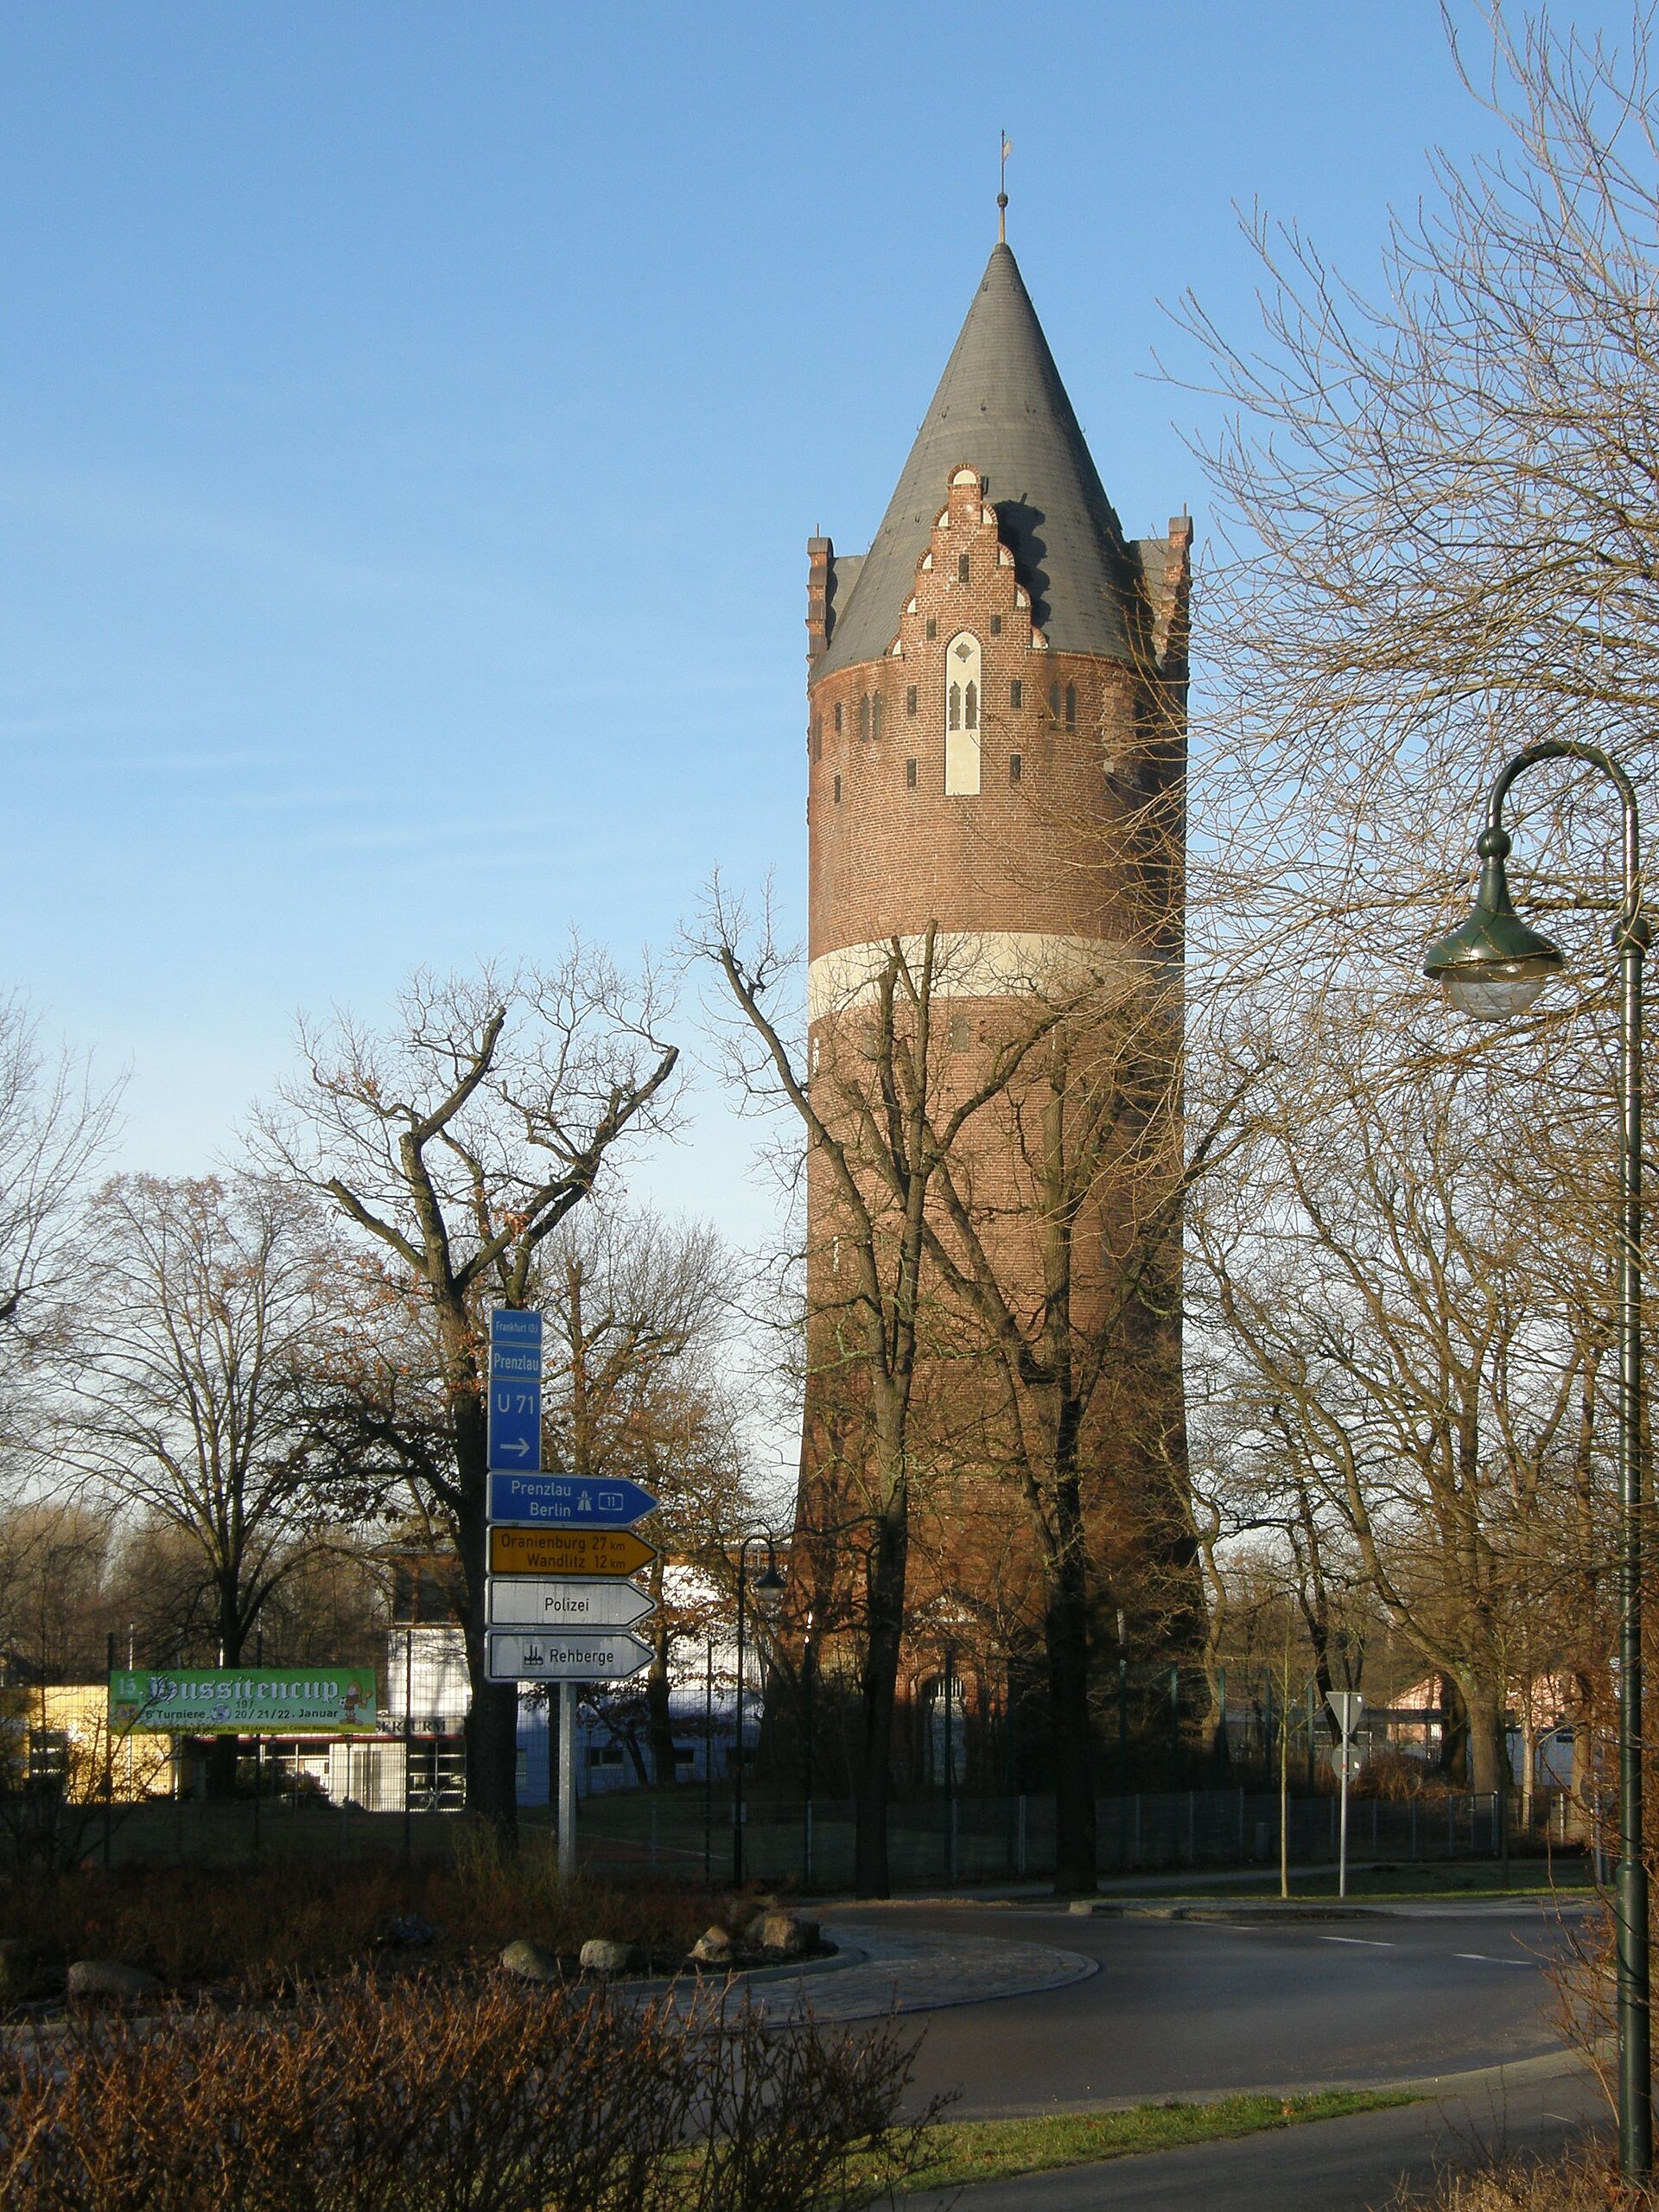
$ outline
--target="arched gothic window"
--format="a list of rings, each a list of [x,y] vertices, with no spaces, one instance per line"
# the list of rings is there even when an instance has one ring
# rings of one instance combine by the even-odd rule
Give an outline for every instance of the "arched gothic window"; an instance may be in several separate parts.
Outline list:
[[[965,631],[952,638],[945,648],[947,677],[946,704],[945,793],[974,796],[981,790],[981,763],[979,734],[979,707],[982,687],[980,639]]]

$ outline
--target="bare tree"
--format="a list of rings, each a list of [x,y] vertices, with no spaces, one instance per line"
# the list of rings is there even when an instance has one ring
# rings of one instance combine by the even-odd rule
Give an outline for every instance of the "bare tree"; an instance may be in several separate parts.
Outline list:
[[[728,1549],[752,1515],[753,1500],[740,1441],[727,1343],[734,1262],[709,1228],[667,1223],[647,1211],[599,1208],[567,1220],[541,1255],[534,1297],[548,1319],[547,1435],[550,1452],[578,1474],[627,1474],[660,1500],[648,1532],[658,1553],[646,1576],[656,1613],[646,1630],[653,1656],[645,1680],[645,1718],[654,1780],[671,1783],[676,1774],[669,1694],[673,1644],[706,1631],[713,1605],[724,1605]],[[637,1727],[624,1730],[644,1781]],[[613,1713],[638,1705],[632,1694],[607,1701]],[[670,1575],[671,1564],[693,1573]]]
[[[677,1051],[657,1033],[661,1009],[651,977],[631,983],[603,956],[577,944],[557,969],[442,980],[419,973],[404,990],[395,1027],[380,1034],[342,1016],[327,1031],[302,1030],[309,1080],[284,1090],[285,1113],[267,1118],[266,1136],[285,1166],[327,1197],[378,1250],[379,1267],[365,1272],[365,1304],[377,1303],[401,1356],[387,1361],[363,1349],[365,1448],[381,1474],[411,1477],[426,1512],[454,1546],[461,1563],[472,1700],[467,1724],[469,1804],[510,1835],[516,1828],[516,1688],[486,1680],[486,1415],[481,1365],[489,1306],[526,1306],[540,1249],[629,1141],[664,1126]]]
[[[855,1772],[855,1883],[861,1895],[885,1896],[889,1887],[887,1836],[896,1683],[906,1614],[918,1384],[930,1350],[943,1351],[942,1316],[927,1285],[930,1202],[942,1166],[1059,1019],[1058,1009],[1023,1024],[965,1078],[951,1065],[945,1007],[964,950],[938,927],[879,946],[815,1031],[811,1065],[763,999],[775,996],[793,958],[777,945],[768,911],[757,924],[715,883],[695,948],[720,970],[741,1020],[727,1034],[732,1077],[747,1100],[792,1112],[805,1139],[805,1175],[823,1193],[815,1215],[819,1250],[808,1255],[807,1420],[820,1478],[797,1532],[807,1549],[861,1553],[861,1739]]]
[[[1209,1191],[1193,1224],[1217,1322],[1234,1353],[1229,1372],[1242,1430],[1240,1459],[1256,1459],[1258,1480],[1276,1497],[1300,1569],[1306,1624],[1325,1688],[1331,1675],[1324,1528],[1332,1522],[1382,1605],[1430,1668],[1452,1678],[1469,1717],[1473,1786],[1493,1789],[1502,1768],[1506,1695],[1518,1675],[1528,1608],[1577,1569],[1561,1541],[1573,1503],[1584,1387],[1596,1371],[1605,1328],[1577,1287],[1540,1265],[1537,1192],[1516,1186],[1479,1069],[1452,1067],[1406,1084],[1379,1084],[1358,1024],[1347,1040],[1325,1039],[1317,1065],[1321,1105],[1283,1093],[1284,1119],[1262,1132],[1247,1173],[1230,1192]]]
[[[61,1431],[60,1451],[105,1496],[172,1533],[194,1563],[219,1664],[239,1665],[262,1608],[302,1554],[298,1540],[317,1515],[313,1432],[306,1410],[305,1370],[322,1356],[330,1259],[322,1217],[308,1192],[276,1179],[249,1174],[170,1181],[143,1175],[124,1175],[106,1185],[90,1207],[86,1234],[98,1266],[99,1299],[75,1344],[78,1393]]]
[[[1234,1066],[1202,1128],[1185,1132],[1181,999],[1160,967],[1128,963],[1117,948],[1104,971],[1062,994],[1037,994],[1007,1052],[1020,1079],[1003,1083],[972,1147],[939,1142],[936,1201],[924,1217],[927,1251],[938,1280],[963,1325],[957,1351],[981,1374],[985,1471],[1019,1487],[1040,1558],[1056,1783],[1056,1883],[1063,1891],[1092,1891],[1096,1878],[1090,1620],[1103,1595],[1174,1645],[1192,1643],[1201,1597],[1195,1578],[1185,1436],[1179,1423],[1180,1221],[1188,1192],[1238,1143],[1237,1112],[1255,1077],[1253,1065]]]

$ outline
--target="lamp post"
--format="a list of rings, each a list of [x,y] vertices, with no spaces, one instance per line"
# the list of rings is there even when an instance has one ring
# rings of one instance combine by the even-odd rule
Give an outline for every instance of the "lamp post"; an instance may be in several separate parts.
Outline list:
[[[1544,741],[1524,748],[1503,769],[1493,786],[1477,849],[1483,864],[1472,912],[1462,924],[1428,949],[1423,972],[1443,983],[1452,1005],[1478,1019],[1500,1020],[1525,1011],[1565,963],[1558,946],[1522,923],[1513,908],[1504,866],[1512,844],[1501,823],[1504,799],[1519,774],[1541,761],[1566,759],[1595,767],[1616,786],[1622,805],[1623,894],[1612,939],[1620,969],[1618,1328],[1618,1434],[1619,1864],[1614,1878],[1620,2166],[1625,2181],[1645,2185],[1652,2171],[1652,2151],[1648,1882],[1643,1857],[1640,1390],[1641,1249],[1640,1176],[1643,969],[1651,933],[1641,906],[1639,821],[1635,790],[1624,769],[1601,748],[1573,741]]]
[[[782,1604],[785,1585],[777,1568],[774,1541],[770,1535],[758,1535],[743,1538],[738,1548],[736,1634],[737,1638],[734,1784],[733,1878],[734,1889],[741,1890],[744,1881],[744,1772],[743,1704],[747,1556],[751,1546],[766,1543],[768,1563],[753,1585],[756,1607],[766,1619],[774,1618]]]
[[[803,1763],[803,1885],[810,1891],[814,1872],[813,1745],[813,1722],[814,1612],[810,1606],[806,1613],[802,1653]]]

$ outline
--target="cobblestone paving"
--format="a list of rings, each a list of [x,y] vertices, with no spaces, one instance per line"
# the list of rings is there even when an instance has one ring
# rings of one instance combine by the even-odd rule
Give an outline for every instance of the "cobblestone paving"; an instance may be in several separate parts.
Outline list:
[[[848,1964],[759,1981],[751,1986],[754,2005],[771,2018],[785,2018],[805,2005],[821,2020],[845,2022],[1020,1995],[1063,1986],[1096,1972],[1096,1961],[1070,1951],[1033,1943],[964,1936],[938,1936],[909,1933],[899,1938],[880,1929],[836,1920],[825,1931],[849,1957]]]

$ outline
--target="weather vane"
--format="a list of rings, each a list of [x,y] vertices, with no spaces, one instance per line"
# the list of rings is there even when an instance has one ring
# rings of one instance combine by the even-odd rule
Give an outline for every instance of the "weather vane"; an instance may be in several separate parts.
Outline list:
[[[1001,177],[997,202],[999,212],[999,243],[1006,243],[1006,214],[1008,200],[1006,187],[1006,167],[1008,156],[1012,149],[1011,143],[1005,130],[1000,132],[1001,144]]]

